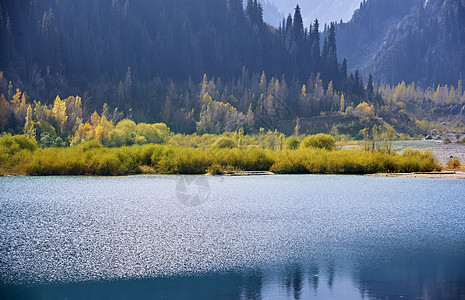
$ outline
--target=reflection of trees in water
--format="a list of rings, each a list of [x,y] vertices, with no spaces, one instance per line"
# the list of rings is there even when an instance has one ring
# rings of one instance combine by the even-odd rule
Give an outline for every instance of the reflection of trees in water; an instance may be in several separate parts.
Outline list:
[[[303,273],[301,267],[298,265],[294,265],[287,268],[286,267],[284,283],[288,297],[292,292],[294,299],[300,299],[301,297],[303,285]]]
[[[380,262],[381,261],[362,260],[354,267],[352,277],[355,286],[357,286],[362,296],[373,298],[384,298],[388,295],[393,298],[402,297],[406,299],[465,299],[465,261],[461,259],[457,261],[446,261],[437,259],[433,257],[419,259],[408,261],[399,261],[394,255],[391,259]]]
[[[208,273],[203,275],[139,280],[62,284],[24,287],[20,289],[3,287],[0,292],[7,299],[27,299],[29,295],[47,295],[47,298],[99,298],[102,294],[109,298],[121,298],[136,299],[153,297],[175,299],[262,299],[264,295],[264,287],[270,276],[274,295],[284,292],[289,299],[304,299],[307,295],[307,288],[315,294],[327,292],[326,283],[329,290],[338,290],[341,286],[335,286],[336,262],[333,258],[328,260],[289,264],[281,269],[264,270],[258,269],[245,271],[218,273]],[[352,269],[351,275],[347,274],[359,291],[362,299],[379,299],[404,297],[406,299],[465,299],[465,259],[461,257],[444,261],[424,254],[421,259],[402,259],[402,255],[393,251],[391,255],[382,258],[378,255],[374,255],[369,258],[362,256]]]
[[[304,282],[308,282],[310,288],[313,288],[313,293],[316,295],[318,291],[320,283],[321,272],[319,264],[315,262],[311,262],[309,263],[300,265],[298,264],[294,264],[287,266],[283,275],[282,276],[282,281],[286,290],[287,296],[296,299],[301,299]],[[329,289],[332,289],[334,283],[336,271],[335,261],[331,259],[325,263],[323,263],[325,267],[323,269],[326,274],[327,282]]]
[[[315,295],[317,291],[318,290],[320,273],[319,268],[317,264],[312,263],[310,266],[309,276],[310,284],[313,288]]]
[[[327,263],[327,267],[328,285],[331,290],[333,287],[335,276],[335,264],[334,260],[332,260]]]

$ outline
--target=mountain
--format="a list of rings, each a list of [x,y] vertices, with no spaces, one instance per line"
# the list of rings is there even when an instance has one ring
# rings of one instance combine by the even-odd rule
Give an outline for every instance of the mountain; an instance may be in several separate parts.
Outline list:
[[[299,2],[295,0],[267,0],[278,8],[280,12],[286,16],[290,13],[293,13],[296,4],[299,4],[301,7],[304,24],[311,24],[314,20],[318,18],[320,24],[328,24],[331,22],[339,22],[340,20],[349,21],[354,12],[360,5],[360,0],[313,0],[301,1]],[[264,6],[265,15],[266,17],[266,6]]]
[[[409,82],[415,82],[424,86],[439,84],[455,84],[465,76],[465,0],[365,0],[348,23],[338,24],[336,31],[338,38],[338,56],[347,58],[349,62],[348,67],[353,70],[358,69],[365,74],[372,73],[378,82],[396,84],[402,81]]]

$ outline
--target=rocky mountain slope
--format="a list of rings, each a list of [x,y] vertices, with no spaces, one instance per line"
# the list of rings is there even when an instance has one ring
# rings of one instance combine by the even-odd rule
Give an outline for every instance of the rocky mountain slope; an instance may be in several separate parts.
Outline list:
[[[376,80],[381,83],[416,82],[422,85],[447,84],[455,84],[465,76],[465,0],[365,0],[354,14],[350,22],[338,25],[337,29],[338,41],[338,54],[340,58],[346,57],[349,62],[349,69],[360,69],[364,75],[372,73]]]

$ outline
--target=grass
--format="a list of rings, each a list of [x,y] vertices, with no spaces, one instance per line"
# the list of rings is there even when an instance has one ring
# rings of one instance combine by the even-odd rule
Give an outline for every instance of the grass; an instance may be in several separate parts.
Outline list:
[[[173,174],[204,174],[208,172],[220,174],[224,171],[232,170],[253,171],[272,171],[279,174],[355,174],[427,172],[437,170],[441,168],[433,154],[409,149],[400,154],[389,154],[381,151],[369,152],[362,150],[329,150],[324,148],[302,147],[292,150],[277,150],[253,148],[242,149],[226,147],[196,148],[172,145],[146,144],[112,148],[103,147],[99,142],[93,141],[66,148],[38,148],[35,142],[22,136],[2,135],[0,139],[0,174],[7,175],[122,175],[146,173]],[[225,144],[231,144],[229,140]]]

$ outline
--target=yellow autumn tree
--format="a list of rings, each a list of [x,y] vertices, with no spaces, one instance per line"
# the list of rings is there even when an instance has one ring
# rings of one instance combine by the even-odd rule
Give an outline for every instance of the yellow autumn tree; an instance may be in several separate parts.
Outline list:
[[[4,94],[1,94],[0,97],[0,129],[1,131],[5,131],[10,113],[10,109],[9,104],[6,100]]]
[[[98,141],[102,142],[103,138],[104,131],[102,126],[99,123],[94,129],[93,138]]]
[[[19,120],[25,120],[28,108],[27,101],[27,94],[24,92],[21,97],[20,103],[16,113],[18,121]]]
[[[94,129],[92,125],[88,122],[87,122],[83,125],[82,130],[82,138],[87,141],[88,141],[94,138]]]
[[[332,96],[334,93],[334,88],[333,83],[331,80],[330,83],[328,85],[327,92],[326,90],[326,95]]]
[[[28,105],[27,110],[26,121],[24,129],[24,133],[27,137],[31,139],[35,139],[36,137],[36,131],[34,127],[34,123],[32,119],[33,111],[31,105]]]
[[[19,88],[18,89],[17,87],[16,92],[13,96],[11,102],[13,109],[19,107],[21,99],[21,94],[22,94]]]
[[[91,116],[91,118],[90,122],[93,127],[95,127],[99,125],[101,119],[99,115],[95,110],[94,112]]]
[[[61,135],[64,131],[67,119],[68,118],[66,114],[66,105],[65,101],[62,101],[58,94],[54,102],[54,104],[52,110],[52,115],[56,122],[60,132]]]
[[[27,111],[27,107],[26,100],[27,102],[27,97],[26,93],[22,93],[19,88],[17,88],[15,93],[12,98],[11,103],[11,108],[13,112],[15,117],[17,121],[23,122],[25,119]]]
[[[113,121],[107,119],[105,115],[102,115],[98,126],[101,127],[102,131],[102,143],[106,145],[110,143],[109,142],[110,133],[115,127]]]

